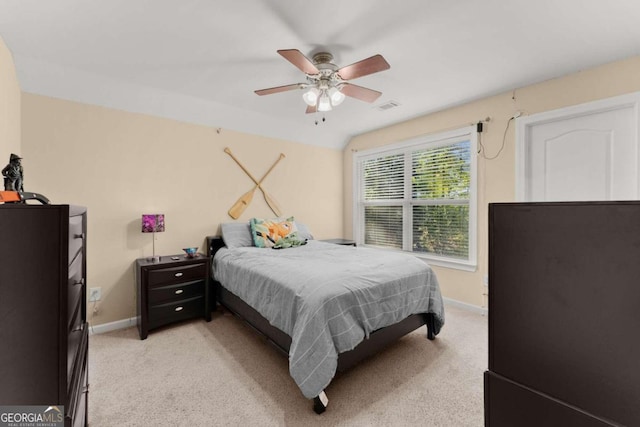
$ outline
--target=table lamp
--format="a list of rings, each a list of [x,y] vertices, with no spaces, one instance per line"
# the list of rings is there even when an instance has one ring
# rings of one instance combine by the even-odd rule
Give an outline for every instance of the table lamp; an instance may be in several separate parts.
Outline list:
[[[153,233],[153,256],[150,260],[155,263],[160,261],[160,257],[155,255],[155,232],[164,232],[165,230],[164,214],[142,214],[142,233]]]

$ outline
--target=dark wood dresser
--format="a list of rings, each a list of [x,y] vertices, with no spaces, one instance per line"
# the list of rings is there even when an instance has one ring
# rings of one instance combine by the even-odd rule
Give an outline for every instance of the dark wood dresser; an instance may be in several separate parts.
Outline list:
[[[136,260],[137,304],[137,321],[140,338],[146,339],[150,330],[172,323],[196,317],[204,316],[207,321],[211,321],[211,313],[209,297],[210,258],[198,253],[199,257],[187,258],[183,255],[163,256],[158,263],[144,258]]]
[[[87,404],[88,382],[87,368],[88,348],[88,325],[86,321],[86,208],[66,205],[43,205],[5,204],[0,207],[0,405],[41,405],[64,406],[65,426],[82,426],[87,424]]]
[[[640,201],[621,202],[511,203],[489,205],[489,371],[485,373],[485,425],[493,427],[614,426],[640,426]]]

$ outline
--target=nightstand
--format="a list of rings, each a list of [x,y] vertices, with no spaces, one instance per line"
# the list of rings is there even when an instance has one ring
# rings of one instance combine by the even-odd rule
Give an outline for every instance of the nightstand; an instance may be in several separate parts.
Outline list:
[[[211,320],[211,311],[209,305],[209,291],[210,259],[202,254],[193,258],[187,258],[183,255],[162,256],[160,261],[155,263],[146,258],[136,260],[137,314],[137,323],[141,339],[146,339],[150,330],[172,323],[196,317],[204,316],[207,322]]]
[[[356,242],[354,240],[338,238],[334,238],[336,239],[329,239],[321,240],[319,241],[330,243],[341,245],[350,246],[356,246]]]

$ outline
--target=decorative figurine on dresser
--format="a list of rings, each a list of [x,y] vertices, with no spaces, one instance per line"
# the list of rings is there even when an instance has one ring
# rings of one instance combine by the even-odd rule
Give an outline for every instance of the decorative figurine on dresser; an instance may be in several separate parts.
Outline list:
[[[207,322],[211,321],[211,312],[209,298],[210,258],[203,255],[197,254],[191,256],[183,254],[179,255],[137,259],[136,264],[137,313],[137,324],[141,340],[146,339],[150,330],[172,323],[192,318],[204,316]]]
[[[32,406],[55,406],[64,410],[64,426],[87,426],[88,371],[87,367],[88,347],[88,325],[86,318],[86,253],[87,210],[83,207],[66,205],[32,205],[21,203],[0,203],[0,223],[2,230],[0,245],[0,405]]]
[[[10,156],[10,160],[9,164],[4,167],[2,171],[2,174],[4,178],[4,187],[5,191],[16,191],[20,192],[24,191],[23,188],[23,180],[24,182],[23,169],[21,162],[22,158],[17,155],[12,153]]]

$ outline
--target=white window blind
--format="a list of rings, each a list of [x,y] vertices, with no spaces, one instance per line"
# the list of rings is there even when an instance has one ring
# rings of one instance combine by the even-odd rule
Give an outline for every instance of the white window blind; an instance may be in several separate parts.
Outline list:
[[[402,220],[403,210],[401,205],[399,206],[365,206],[364,210],[365,222],[365,235],[364,244],[370,245],[394,248],[399,249],[403,249],[403,233]]]
[[[402,210],[402,201],[404,197],[404,154],[394,154],[374,158],[367,160],[363,163],[363,184],[365,199],[370,203],[364,207],[365,228],[364,243],[369,245],[402,249],[403,245]]]
[[[369,246],[410,251],[422,256],[447,263],[475,266],[475,169],[475,134],[469,127],[461,130],[433,136],[420,138],[380,150],[358,153],[354,158],[356,173],[354,183],[355,191],[354,209],[355,214],[354,226],[357,242]]]
[[[364,176],[365,200],[381,200],[404,199],[404,156],[401,154],[397,154],[370,159],[364,162]]]

